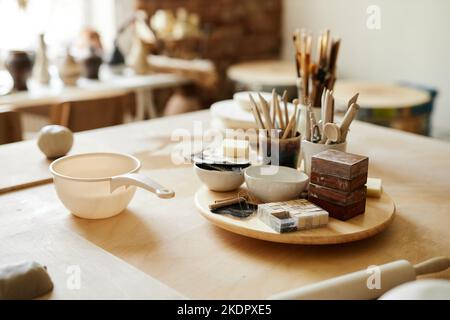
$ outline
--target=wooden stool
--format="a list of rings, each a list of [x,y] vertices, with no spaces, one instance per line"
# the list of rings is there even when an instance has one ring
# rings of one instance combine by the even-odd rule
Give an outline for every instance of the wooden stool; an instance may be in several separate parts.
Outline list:
[[[7,106],[2,106],[0,109],[0,144],[4,144],[9,143],[20,141],[22,140],[22,125],[20,115],[20,113],[12,108]]]
[[[431,130],[430,123],[434,99],[438,92],[421,88],[417,88],[410,85],[401,85],[341,80],[336,83],[334,92],[336,103],[338,109],[346,108],[348,99],[358,92],[360,93],[358,103],[361,107],[358,116],[359,120],[428,136]]]

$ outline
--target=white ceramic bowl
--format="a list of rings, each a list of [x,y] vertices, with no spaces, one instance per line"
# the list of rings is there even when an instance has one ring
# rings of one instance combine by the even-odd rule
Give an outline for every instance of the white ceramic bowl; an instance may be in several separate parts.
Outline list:
[[[263,166],[253,166],[246,169],[244,175],[249,192],[260,200],[265,203],[291,200],[298,199],[300,195],[305,189],[309,179],[307,175],[295,169],[279,166],[261,165]]]
[[[112,153],[88,153],[63,157],[53,162],[50,166],[50,170],[53,176],[54,184],[58,197],[69,211],[79,217],[89,219],[101,219],[111,217],[118,214],[124,210],[132,199],[136,190],[136,186],[143,188],[154,193],[161,198],[170,198],[174,196],[173,192],[147,177],[138,173],[141,165],[139,160],[129,155]]]
[[[238,92],[233,95],[233,99],[243,110],[251,112],[251,102],[249,96],[250,93],[258,104],[259,106],[259,101],[258,92],[252,91],[244,91],[242,92]],[[270,93],[265,92],[261,92],[262,97],[268,102],[270,102],[272,98],[272,94]]]
[[[197,164],[194,164],[194,170],[201,182],[207,186],[209,190],[219,192],[226,192],[235,190],[239,188],[244,182],[244,177],[243,173],[227,171],[222,171],[208,170],[200,168]]]

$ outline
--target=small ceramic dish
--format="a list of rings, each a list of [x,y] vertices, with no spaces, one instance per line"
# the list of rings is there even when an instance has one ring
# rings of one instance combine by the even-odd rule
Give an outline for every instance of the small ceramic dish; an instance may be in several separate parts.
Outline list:
[[[244,182],[244,177],[243,172],[239,170],[233,171],[225,171],[213,170],[200,164],[194,164],[194,169],[197,175],[201,182],[207,186],[209,190],[219,192],[226,192],[235,190],[239,188]]]
[[[247,187],[251,194],[258,198],[261,201],[265,203],[274,202],[294,200],[299,198],[301,193],[305,190],[309,179],[307,175],[295,169],[279,166],[261,165],[263,166],[253,166],[246,169],[244,174]]]
[[[233,99],[243,110],[251,112],[251,102],[249,96],[250,93],[254,99],[258,104],[259,106],[259,101],[258,92],[248,91],[244,91],[242,92],[238,92],[233,95]],[[262,92],[261,94],[263,98],[267,101],[271,101],[272,97],[271,93]]]

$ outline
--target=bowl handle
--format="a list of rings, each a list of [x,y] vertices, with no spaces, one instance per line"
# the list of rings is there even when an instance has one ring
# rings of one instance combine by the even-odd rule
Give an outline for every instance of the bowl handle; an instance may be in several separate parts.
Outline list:
[[[111,193],[118,188],[122,186],[136,186],[144,189],[156,194],[159,198],[163,198],[167,199],[169,198],[173,198],[175,195],[174,191],[168,189],[146,176],[138,173],[132,173],[134,174],[129,174],[113,177],[111,178],[110,183],[110,187]]]

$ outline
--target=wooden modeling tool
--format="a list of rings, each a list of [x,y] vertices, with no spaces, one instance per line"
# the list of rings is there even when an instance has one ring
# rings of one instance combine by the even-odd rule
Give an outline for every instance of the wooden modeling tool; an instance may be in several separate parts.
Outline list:
[[[350,125],[355,118],[360,108],[359,104],[353,103],[349,108],[346,113],[340,125],[341,135],[341,141],[345,143],[346,140]]]
[[[285,125],[284,119],[280,106],[280,102],[278,94],[276,94],[275,103],[276,112],[278,117],[279,128],[284,130],[286,128]]]
[[[270,110],[268,102],[264,99],[260,93],[258,93],[259,99],[260,99],[261,107],[264,119],[265,124],[265,128],[268,130],[274,129],[270,116]]]
[[[249,97],[251,102],[251,106],[252,112],[256,122],[259,129],[265,129],[260,113],[256,102],[254,100],[251,94],[249,94]]]
[[[283,102],[284,112],[285,120],[284,118],[285,127],[285,129],[288,124],[289,120],[288,102],[287,91],[288,90],[285,90],[282,97]]]
[[[352,104],[357,103],[358,97],[359,97],[359,93],[355,94],[348,102],[348,109]]]
[[[307,141],[311,141],[311,126],[310,111],[307,111],[306,115],[305,126],[305,140]]]
[[[288,124],[282,137],[282,139],[286,139],[291,135],[292,137],[292,131],[294,127],[296,120],[298,109],[298,100],[296,99],[293,101],[295,108],[294,114],[291,117]]]
[[[326,138],[326,143],[327,145],[340,142],[341,136],[341,132],[339,126],[333,123],[327,123],[324,128],[324,135]]]
[[[327,280],[286,292],[277,294],[269,298],[276,300],[370,300],[378,298],[388,291],[404,283],[416,280],[417,276],[444,271],[450,267],[450,260],[446,257],[437,257],[415,265],[405,260],[400,260],[382,265],[370,272],[371,269],[366,269]],[[370,280],[370,276],[376,277],[378,273],[381,283],[380,288],[373,289],[369,288]]]
[[[275,129],[277,128],[276,116],[275,99],[276,93],[274,88],[272,91],[272,97],[269,104],[270,110],[271,121]]]

